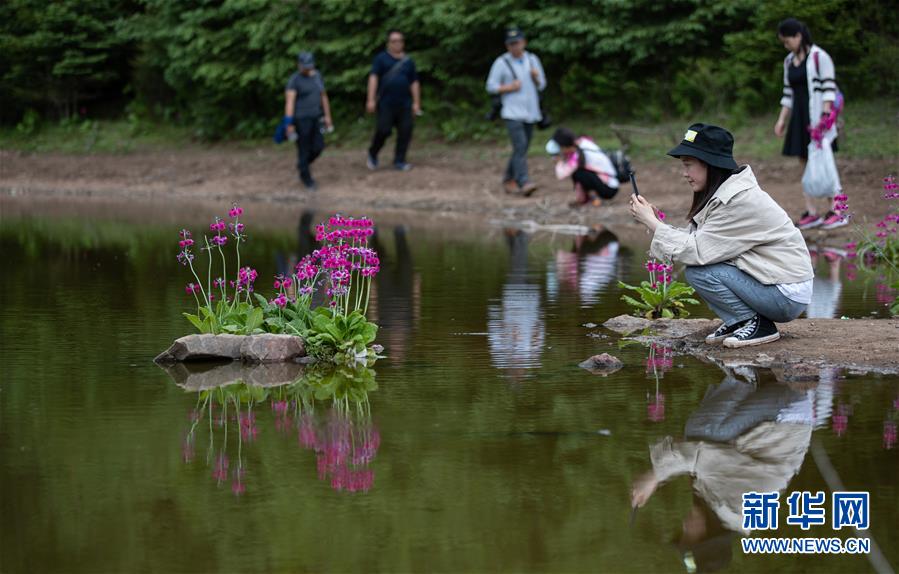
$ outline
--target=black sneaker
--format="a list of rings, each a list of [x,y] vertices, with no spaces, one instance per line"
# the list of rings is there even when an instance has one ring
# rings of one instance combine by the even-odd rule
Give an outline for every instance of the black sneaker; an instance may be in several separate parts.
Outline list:
[[[705,339],[706,344],[716,344],[721,342],[733,334],[737,330],[744,325],[747,321],[740,321],[729,326],[723,323],[712,333],[706,336]]]
[[[759,315],[755,315],[723,342],[724,346],[730,348],[737,348],[758,345],[775,341],[779,339],[780,335],[774,323],[768,319]]]
[[[308,181],[302,181],[303,184],[307,191],[313,192],[317,191],[318,187],[318,186],[317,182],[313,179],[309,179]]]

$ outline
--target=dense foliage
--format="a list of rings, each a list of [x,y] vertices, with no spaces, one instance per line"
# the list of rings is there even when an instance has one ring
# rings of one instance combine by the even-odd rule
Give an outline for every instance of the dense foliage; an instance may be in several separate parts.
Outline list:
[[[808,22],[816,41],[834,56],[840,84],[850,101],[899,92],[899,46],[894,34],[899,18],[890,0],[734,0],[725,2],[705,0],[583,0],[562,4],[547,1],[393,0],[281,0],[64,0],[47,4],[29,0],[10,0],[0,5],[0,85],[6,123],[20,122],[27,112],[68,117],[86,105],[88,115],[103,102],[131,103],[133,111],[197,127],[203,137],[267,134],[282,108],[282,90],[300,48],[315,51],[339,117],[352,118],[362,115],[366,74],[373,54],[383,45],[384,33],[392,27],[403,29],[422,76],[427,116],[446,132],[475,128],[487,104],[482,87],[491,61],[502,49],[501,30],[513,22],[528,31],[531,49],[542,57],[551,83],[548,103],[556,117],[581,114],[628,115],[652,118],[714,110],[752,111],[777,107],[783,50],[775,35],[776,22],[790,15]]]

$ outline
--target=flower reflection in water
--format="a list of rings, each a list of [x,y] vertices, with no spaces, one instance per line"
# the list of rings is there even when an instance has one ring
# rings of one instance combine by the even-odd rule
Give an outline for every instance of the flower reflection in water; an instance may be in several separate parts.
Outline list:
[[[356,421],[351,413],[343,412],[339,409],[332,409],[321,434],[316,433],[312,444],[305,447],[315,450],[319,480],[329,480],[333,490],[354,492],[361,491],[366,492],[372,487],[374,480],[374,472],[368,466],[375,456],[380,445],[380,435],[367,416]]]
[[[257,412],[256,407],[266,402],[270,404],[274,428],[277,434],[289,436],[296,431],[300,447],[315,452],[319,480],[328,482],[335,491],[368,492],[374,484],[374,470],[370,468],[380,446],[380,434],[372,421],[368,393],[376,389],[375,372],[369,368],[353,369],[346,367],[316,366],[308,369],[298,378],[281,383],[246,384],[245,380],[257,381],[258,377],[228,378],[224,384],[199,391],[197,405],[191,412],[189,429],[181,445],[182,459],[187,465],[195,462],[197,435],[206,430],[209,436],[206,457],[211,476],[218,486],[230,481],[231,491],[237,497],[248,492],[247,458],[243,449],[256,442],[262,435],[257,417],[266,411]]]
[[[889,450],[894,448],[897,442],[897,425],[896,421],[888,420],[884,422],[883,433],[883,445],[885,449]]]
[[[837,405],[836,411],[832,416],[832,427],[833,431],[838,437],[842,437],[846,432],[848,428],[849,417],[852,413],[852,409],[850,404],[839,402]]]
[[[656,343],[652,343],[649,348],[649,355],[646,360],[646,375],[655,379],[655,394],[647,393],[647,417],[650,422],[661,422],[665,420],[665,396],[659,389],[661,377],[663,379],[665,373],[673,367],[673,349]]]

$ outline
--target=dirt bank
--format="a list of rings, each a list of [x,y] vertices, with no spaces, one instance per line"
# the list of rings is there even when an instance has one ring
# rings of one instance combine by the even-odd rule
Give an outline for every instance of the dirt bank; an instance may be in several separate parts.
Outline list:
[[[738,349],[729,349],[719,345],[705,345],[703,338],[719,325],[721,321],[704,319],[660,320],[652,321],[623,315],[609,320],[603,326],[617,333],[639,340],[657,342],[673,348],[676,352],[718,362],[726,366],[747,365],[772,369],[790,380],[815,379],[822,369],[837,368],[844,369],[851,373],[868,373],[899,374],[899,320],[874,320],[800,319],[778,326],[782,336],[779,341],[763,345]]]
[[[0,150],[0,195],[30,198],[81,198],[86,201],[122,199],[156,202],[253,201],[349,212],[398,211],[465,220],[531,220],[543,224],[583,224],[602,223],[617,229],[634,225],[627,213],[627,192],[599,207],[575,210],[566,205],[572,197],[569,183],[554,179],[550,159],[538,154],[530,159],[532,178],[542,187],[532,198],[509,197],[502,192],[498,181],[509,151],[504,148],[469,147],[441,148],[434,146],[413,150],[414,169],[406,174],[387,169],[371,172],[365,168],[363,150],[329,150],[314,166],[321,190],[314,194],[304,191],[296,181],[293,151],[286,147],[265,146],[251,149],[220,148],[122,154],[40,155]],[[839,158],[841,176],[857,220],[882,216],[881,178],[898,167],[888,160],[851,160]],[[680,177],[677,161],[664,159],[636,165],[642,192],[678,222],[689,206],[690,194]],[[793,215],[803,210],[798,163],[784,157],[751,162],[762,186]],[[816,232],[809,236],[812,241],[839,244],[852,233],[845,228],[831,232]]]

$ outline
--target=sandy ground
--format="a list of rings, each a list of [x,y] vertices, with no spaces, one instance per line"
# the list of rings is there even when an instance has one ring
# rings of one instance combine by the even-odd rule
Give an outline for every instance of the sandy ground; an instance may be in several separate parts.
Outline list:
[[[603,325],[614,332],[640,340],[656,342],[672,347],[676,352],[692,355],[730,367],[745,365],[772,369],[786,380],[816,380],[824,369],[841,368],[853,373],[899,374],[899,319],[880,320],[798,319],[787,324],[777,325],[782,335],[780,340],[762,345],[729,350],[722,345],[706,345],[703,338],[720,324],[720,320],[692,319],[651,321],[628,316],[619,316],[609,320]]]
[[[277,209],[292,206],[357,214],[398,211],[415,218],[428,217],[467,223],[492,220],[531,221],[541,224],[605,224],[619,232],[635,225],[627,214],[628,185],[619,196],[599,207],[572,209],[567,204],[573,197],[569,182],[555,180],[550,159],[541,155],[530,158],[531,176],[541,189],[531,198],[510,197],[502,192],[500,178],[510,149],[503,147],[413,148],[410,157],[416,168],[404,174],[385,167],[373,173],[364,167],[364,150],[328,150],[313,167],[321,188],[317,193],[308,193],[297,183],[293,149],[271,145],[252,149],[226,147],[165,152],[140,152],[127,154],[39,155],[0,150],[0,198],[73,198],[142,200],[149,202],[243,201],[270,204]],[[896,170],[896,163],[885,160],[839,160],[840,172],[856,221],[882,217],[881,177]],[[661,158],[653,162],[635,165],[642,193],[671,216],[674,223],[682,222],[692,195],[680,176],[678,161]],[[785,157],[750,162],[761,184],[792,215],[803,211],[798,162]],[[847,228],[835,231],[810,233],[809,240],[818,243],[840,244],[853,233]],[[390,149],[385,149],[382,160],[389,158]]]

